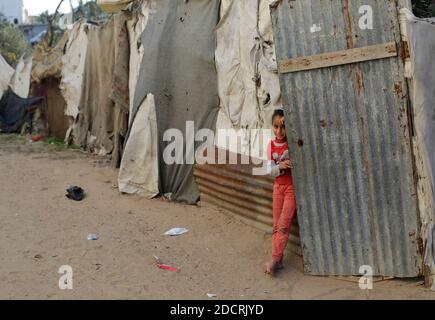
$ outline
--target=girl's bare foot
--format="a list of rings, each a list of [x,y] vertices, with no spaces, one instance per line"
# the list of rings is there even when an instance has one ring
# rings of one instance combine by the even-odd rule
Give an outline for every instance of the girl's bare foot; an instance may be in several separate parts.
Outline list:
[[[282,264],[279,263],[274,261],[267,262],[264,268],[264,273],[272,277],[274,277],[277,269],[282,268]]]

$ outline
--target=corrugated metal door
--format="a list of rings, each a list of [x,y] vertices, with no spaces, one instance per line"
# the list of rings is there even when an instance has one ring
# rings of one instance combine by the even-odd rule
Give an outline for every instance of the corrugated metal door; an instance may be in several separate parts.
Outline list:
[[[404,79],[396,1],[378,0],[283,0],[275,3],[271,9],[287,123],[291,151],[296,167],[294,171],[301,237],[306,273],[316,275],[358,275],[362,265],[371,266],[375,275],[402,277],[413,277],[421,274],[421,257],[418,247],[418,220],[408,119],[406,83]],[[363,15],[373,13],[373,29],[360,28],[360,18],[369,27]]]

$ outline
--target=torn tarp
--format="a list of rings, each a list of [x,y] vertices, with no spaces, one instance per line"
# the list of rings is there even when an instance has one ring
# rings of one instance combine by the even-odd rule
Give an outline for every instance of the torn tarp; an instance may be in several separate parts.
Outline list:
[[[142,36],[142,42],[144,46],[144,57],[142,61],[134,102],[134,114],[138,110],[147,95],[151,92],[155,97],[159,144],[159,188],[161,194],[171,194],[171,200],[195,204],[199,198],[199,192],[193,176],[193,164],[181,164],[167,165],[163,158],[164,150],[172,142],[165,142],[163,138],[165,133],[169,129],[175,129],[182,133],[186,141],[186,121],[194,121],[195,132],[204,128],[214,129],[218,110],[217,78],[214,60],[214,53],[216,45],[216,39],[214,30],[218,21],[220,1],[210,0],[164,0],[152,2],[147,26]]]
[[[153,198],[159,194],[159,187],[158,182],[159,180],[157,126],[154,96],[150,93],[140,107],[131,126],[129,138],[126,144],[120,167],[118,184],[120,193],[133,194],[137,194],[149,198]]]
[[[26,99],[22,98],[17,95],[10,89],[5,92],[0,101],[0,133],[20,133],[22,127],[26,122],[31,123],[33,112],[35,110],[35,106],[41,102],[42,98],[36,98]]]
[[[122,13],[112,17],[108,22],[101,26],[88,26],[88,43],[86,60],[84,72],[81,98],[79,106],[79,114],[73,129],[74,142],[88,151],[103,155],[112,155],[112,165],[115,167],[119,165],[125,136],[127,132],[127,124],[129,109],[128,71],[129,59],[129,48],[125,17]]]
[[[242,1],[234,0],[223,0],[221,7],[221,20],[216,28],[217,38],[216,61],[220,102],[220,110],[216,126],[218,130],[227,129],[235,129],[240,136],[245,137],[238,145],[227,145],[226,139],[220,139],[217,134],[216,145],[220,148],[229,150],[234,153],[240,153],[246,155],[252,155],[252,147],[260,145],[260,131],[250,130],[251,129],[271,129],[271,119],[273,112],[277,109],[282,109],[281,93],[278,74],[272,23],[269,6],[275,0]]]
[[[75,23],[66,46],[65,54],[62,58],[61,82],[60,87],[65,100],[67,104],[65,114],[70,117],[75,121],[79,113],[79,105],[82,93],[83,77],[85,69],[86,56],[88,45],[88,40],[86,32],[88,27],[83,21]]]
[[[275,109],[282,108],[281,96],[275,51],[275,47],[269,6],[274,0],[243,1],[233,0],[222,0],[221,19],[217,28],[217,38],[216,61],[219,85],[219,96],[221,100],[221,107],[218,124],[219,128],[223,125],[227,128],[255,128],[270,127],[270,119]]]
[[[46,41],[43,41],[38,44],[34,50],[33,55],[33,65],[31,75],[32,82],[41,83],[44,79],[51,78],[55,78],[59,79],[61,77],[62,65],[62,58],[65,52],[65,48],[69,38],[69,33],[67,30],[64,34],[54,47],[49,47]]]

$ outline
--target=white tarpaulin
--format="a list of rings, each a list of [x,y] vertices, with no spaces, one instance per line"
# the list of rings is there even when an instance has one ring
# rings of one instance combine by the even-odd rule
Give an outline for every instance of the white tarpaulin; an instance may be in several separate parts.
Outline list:
[[[216,61],[218,76],[219,96],[221,100],[221,106],[217,122],[217,129],[241,129],[239,130],[266,128],[271,128],[271,117],[275,109],[282,109],[281,96],[270,13],[269,6],[273,1],[269,0],[254,1],[245,1],[223,0],[221,7],[221,19],[217,28],[217,40]],[[228,148],[234,152],[246,153],[249,145],[259,137],[248,135],[241,149],[235,150]],[[227,148],[218,138],[217,143],[220,147]]]
[[[435,153],[435,61],[435,20],[429,20],[419,19],[413,16],[409,10],[404,9],[400,12],[407,18],[406,31],[411,53],[411,65],[408,71],[411,78],[412,108],[414,119],[414,123],[415,133],[414,138],[415,154],[418,176],[418,192],[419,206],[422,226],[421,235],[425,242],[425,265],[431,269],[433,280],[433,285],[432,289],[435,290],[435,244],[434,240],[435,232],[434,226],[435,218],[434,193]]]
[[[16,67],[14,75],[12,77],[10,84],[11,89],[19,96],[22,98],[28,98],[29,94],[30,86],[30,81],[32,68],[32,64],[33,60],[32,56],[26,57],[22,56],[20,59]]]
[[[130,45],[130,68],[129,79],[130,113],[129,124],[131,124],[133,113],[133,107],[136,85],[139,76],[140,66],[143,56],[144,52],[144,48],[140,38],[146,26],[148,20],[149,8],[150,2],[146,0],[140,2],[138,8],[133,9],[132,16],[127,22],[127,28],[129,37]]]
[[[138,80],[140,69],[140,65],[143,58],[144,48],[141,40],[141,36],[147,24],[149,11],[150,1],[140,1],[137,7],[131,8],[132,12],[132,17],[127,22],[127,26],[130,42],[130,68],[129,81],[130,113],[129,124],[131,127],[130,134],[126,144],[120,168],[118,183],[120,192],[128,194],[137,194],[148,198],[152,198],[159,194],[158,175],[158,135],[154,96],[149,94],[140,107],[134,118],[133,107],[136,85]]]
[[[4,58],[0,54],[0,98],[1,98],[3,94],[8,88],[11,79],[14,73],[14,69],[6,62]]]
[[[154,96],[149,93],[137,112],[132,125],[129,138],[127,142],[121,163],[118,182],[120,193],[136,194],[150,198],[156,197],[159,193],[158,142],[156,138],[158,136],[156,114]]]
[[[85,64],[88,44],[88,40],[86,32],[87,24],[78,21],[74,26],[66,47],[66,52],[63,58],[62,77],[60,88],[61,88],[63,96],[67,104],[65,114],[71,117],[75,120],[79,112],[79,105],[81,97]]]

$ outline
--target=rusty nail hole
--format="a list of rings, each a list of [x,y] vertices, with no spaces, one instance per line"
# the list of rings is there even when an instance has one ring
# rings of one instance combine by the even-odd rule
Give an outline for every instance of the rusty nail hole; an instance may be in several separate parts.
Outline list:
[[[301,139],[298,140],[298,145],[299,147],[303,147],[304,143],[305,142]]]

